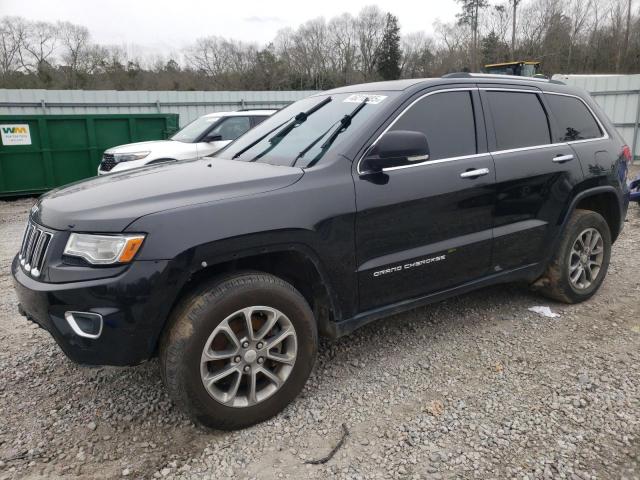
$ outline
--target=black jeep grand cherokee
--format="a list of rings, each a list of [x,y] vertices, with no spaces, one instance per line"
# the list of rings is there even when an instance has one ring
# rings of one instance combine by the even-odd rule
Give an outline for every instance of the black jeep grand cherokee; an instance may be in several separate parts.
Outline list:
[[[273,416],[294,399],[306,382],[317,354],[318,335],[339,337],[375,319],[487,285],[517,280],[530,282],[554,299],[571,303],[592,297],[606,276],[612,243],[621,231],[629,198],[625,180],[630,151],[590,96],[553,81],[458,74],[443,78],[375,83],[340,88],[304,99],[275,114],[212,158],[140,169],[73,184],[46,194],[32,209],[21,250],[11,265],[22,313],[48,330],[72,360],[92,364],[134,365],[158,354],[165,383],[175,401],[201,424],[224,429],[245,427]]]

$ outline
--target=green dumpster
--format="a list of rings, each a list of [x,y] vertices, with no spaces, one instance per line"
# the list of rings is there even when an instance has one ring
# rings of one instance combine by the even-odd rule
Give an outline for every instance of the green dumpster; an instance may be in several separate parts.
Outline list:
[[[117,145],[140,141],[165,139],[178,129],[178,114],[106,114],[102,115],[0,115],[0,197],[14,196],[40,193],[61,185],[96,175],[98,165],[104,150]]]

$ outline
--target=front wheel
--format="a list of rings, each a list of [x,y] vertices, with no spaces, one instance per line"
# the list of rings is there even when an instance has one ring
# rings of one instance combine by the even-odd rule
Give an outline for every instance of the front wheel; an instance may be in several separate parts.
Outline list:
[[[228,430],[243,428],[265,420],[278,413],[298,395],[310,374],[317,352],[317,330],[312,312],[303,296],[290,284],[274,276],[261,273],[248,273],[231,276],[204,286],[177,308],[161,344],[160,358],[163,377],[172,399],[197,422],[209,427]]]
[[[593,296],[603,282],[609,266],[612,245],[610,231],[607,223],[603,217],[596,212],[578,209],[573,213],[563,233],[558,250],[552,259],[544,276],[545,286],[541,289],[542,293],[551,298],[567,303],[576,303],[584,301]]]

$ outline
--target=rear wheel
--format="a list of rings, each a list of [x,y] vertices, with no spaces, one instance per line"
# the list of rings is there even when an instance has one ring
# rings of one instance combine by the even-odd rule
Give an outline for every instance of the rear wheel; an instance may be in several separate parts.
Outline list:
[[[568,303],[579,303],[589,298],[598,290],[606,275],[610,259],[611,249],[611,236],[608,225],[602,216],[596,212],[585,210],[576,210],[572,215],[566,227],[560,242],[559,248],[552,259],[544,276],[544,285],[540,291],[551,298]]]
[[[160,356],[165,383],[173,400],[196,421],[210,427],[224,429],[242,428],[265,420],[281,411],[302,389],[311,371],[317,351],[317,332],[312,312],[302,295],[287,282],[268,274],[250,273],[235,275],[205,286],[182,304],[177,310],[170,327],[162,342]]]

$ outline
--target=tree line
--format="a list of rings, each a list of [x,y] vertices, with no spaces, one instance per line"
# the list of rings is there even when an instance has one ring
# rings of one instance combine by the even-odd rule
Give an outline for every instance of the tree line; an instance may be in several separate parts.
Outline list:
[[[366,6],[356,16],[346,13],[329,19],[321,18],[312,19],[296,28],[283,28],[267,46],[216,36],[202,37],[173,56],[131,57],[123,47],[95,43],[86,27],[68,22],[53,23],[8,16],[0,18],[0,88],[156,90],[258,90],[325,89],[348,84],[389,79],[439,76],[453,71],[479,71],[484,64],[513,60],[540,60],[544,73],[638,73],[640,69],[640,13],[632,0],[501,0],[491,4],[486,0],[456,0],[461,7],[456,22],[434,22],[432,35],[424,32],[402,33],[397,17],[374,6]]]

